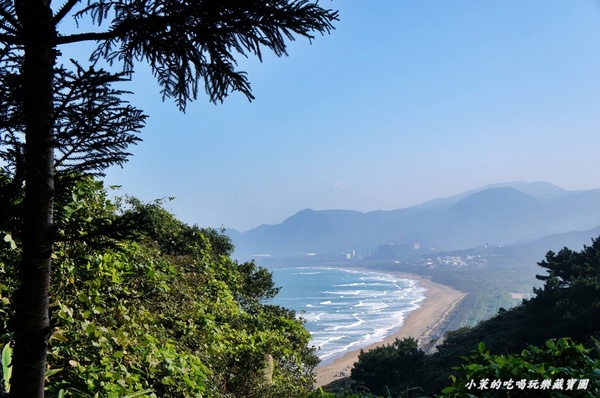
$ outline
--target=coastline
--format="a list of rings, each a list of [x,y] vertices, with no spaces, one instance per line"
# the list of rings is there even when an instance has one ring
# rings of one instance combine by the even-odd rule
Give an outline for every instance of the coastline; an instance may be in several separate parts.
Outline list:
[[[396,338],[402,339],[409,337],[413,337],[419,342],[419,346],[426,351],[431,340],[440,338],[444,330],[440,330],[448,316],[455,310],[459,302],[465,297],[466,293],[458,291],[447,286],[439,284],[418,275],[398,272],[385,272],[404,279],[411,279],[416,281],[420,287],[425,288],[425,299],[421,302],[420,307],[408,314],[401,327],[381,341],[362,348],[365,351],[394,342]],[[321,387],[343,377],[350,376],[350,372],[360,353],[360,349],[348,352],[330,363],[319,365],[315,370],[316,378],[315,387]]]

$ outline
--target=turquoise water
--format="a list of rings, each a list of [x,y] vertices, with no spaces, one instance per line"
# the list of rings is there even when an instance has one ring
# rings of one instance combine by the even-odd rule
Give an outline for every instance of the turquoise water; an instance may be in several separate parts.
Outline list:
[[[415,281],[380,272],[362,271],[334,268],[308,267],[291,267],[287,268],[270,268],[276,285],[282,288],[279,294],[271,303],[295,310],[302,318],[306,319],[306,327],[312,335],[312,344],[320,348],[317,353],[324,364],[341,356],[348,351],[358,349],[382,340],[399,328],[408,313],[418,308],[420,303],[424,298],[425,289],[420,287]]]

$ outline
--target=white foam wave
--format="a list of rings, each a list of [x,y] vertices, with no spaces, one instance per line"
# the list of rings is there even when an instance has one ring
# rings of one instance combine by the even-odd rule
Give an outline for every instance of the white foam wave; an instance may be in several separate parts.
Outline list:
[[[354,306],[355,307],[365,308],[368,311],[372,311],[384,309],[389,307],[389,305],[383,302],[368,302],[366,303],[362,301],[359,302],[359,303]]]
[[[321,347],[317,354],[325,362],[332,360],[349,350],[360,348],[383,339],[401,325],[408,313],[419,307],[425,296],[425,290],[415,281],[399,278],[384,273],[317,267],[307,267],[300,270],[291,268],[287,274],[292,288],[299,287],[297,295],[291,295],[284,299],[286,304],[297,304],[297,308],[305,311],[303,316],[307,321],[306,325],[312,336],[312,344]],[[327,287],[327,281],[332,281]],[[315,277],[318,272],[322,274]]]
[[[362,291],[360,290],[338,290],[334,291],[325,291],[324,293],[328,294],[341,295],[360,295]]]
[[[363,282],[359,282],[361,283],[357,283],[341,284],[337,284],[332,286],[339,287],[351,287],[360,286],[364,286],[367,284]]]
[[[358,318],[358,314],[353,314],[353,316],[356,320],[356,321],[350,324],[338,325],[335,326],[330,328],[324,329],[327,330],[336,331],[342,329],[355,329],[364,323],[364,320],[359,317]]]
[[[320,321],[323,316],[327,314],[323,312],[319,312],[321,313],[307,313],[303,314],[303,317],[306,321],[311,322],[316,322]]]

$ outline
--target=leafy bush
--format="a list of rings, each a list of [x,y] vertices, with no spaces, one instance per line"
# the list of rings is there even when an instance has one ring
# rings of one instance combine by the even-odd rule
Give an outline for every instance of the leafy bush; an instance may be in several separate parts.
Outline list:
[[[456,376],[451,376],[451,385],[442,390],[442,396],[448,397],[600,397],[600,361],[592,359],[589,355],[589,350],[567,338],[549,339],[543,347],[529,346],[519,354],[499,355],[490,354],[482,342],[472,356],[463,358],[467,363],[454,369],[461,372]]]
[[[61,238],[55,246],[53,263],[51,309],[53,332],[49,342],[47,392],[49,396],[98,397],[108,398],[141,396],[152,397],[302,397],[313,390],[313,370],[319,360],[308,345],[310,336],[294,312],[264,303],[277,293],[270,273],[252,262],[240,264],[228,257],[233,247],[227,237],[215,231],[186,226],[163,209],[159,203],[143,204],[133,199],[110,201],[101,183],[90,179],[82,179],[57,209],[57,234]],[[11,298],[15,287],[13,275],[16,256],[11,253],[20,249],[7,238],[0,259],[0,311],[5,344],[10,337]]]
[[[396,396],[410,388],[421,385],[420,368],[425,358],[425,352],[418,348],[417,340],[411,338],[396,339],[393,344],[384,345],[365,352],[361,350],[358,360],[351,372],[351,378],[361,385],[365,386],[377,395],[386,393]]]
[[[369,392],[352,392],[338,393],[324,392],[321,388],[313,393],[307,396],[306,398],[392,398],[388,395],[384,397],[382,396],[376,396]]]

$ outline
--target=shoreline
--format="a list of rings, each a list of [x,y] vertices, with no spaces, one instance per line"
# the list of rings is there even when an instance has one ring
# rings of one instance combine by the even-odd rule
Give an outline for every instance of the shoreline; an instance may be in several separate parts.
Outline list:
[[[402,339],[413,336],[418,342],[420,348],[427,352],[435,347],[442,337],[444,331],[440,330],[448,316],[455,311],[458,303],[467,295],[448,286],[436,283],[421,276],[407,273],[381,271],[401,278],[415,280],[419,287],[427,289],[424,293],[425,298],[417,309],[407,315],[401,327],[387,336],[381,341],[374,343],[362,348],[365,351],[381,346],[393,343],[396,338]],[[320,387],[345,377],[350,376],[350,372],[360,353],[361,349],[357,349],[346,353],[332,362],[320,365],[315,370],[316,378],[315,387]],[[431,340],[435,340],[434,344],[430,345]],[[378,272],[377,270],[367,270]]]

